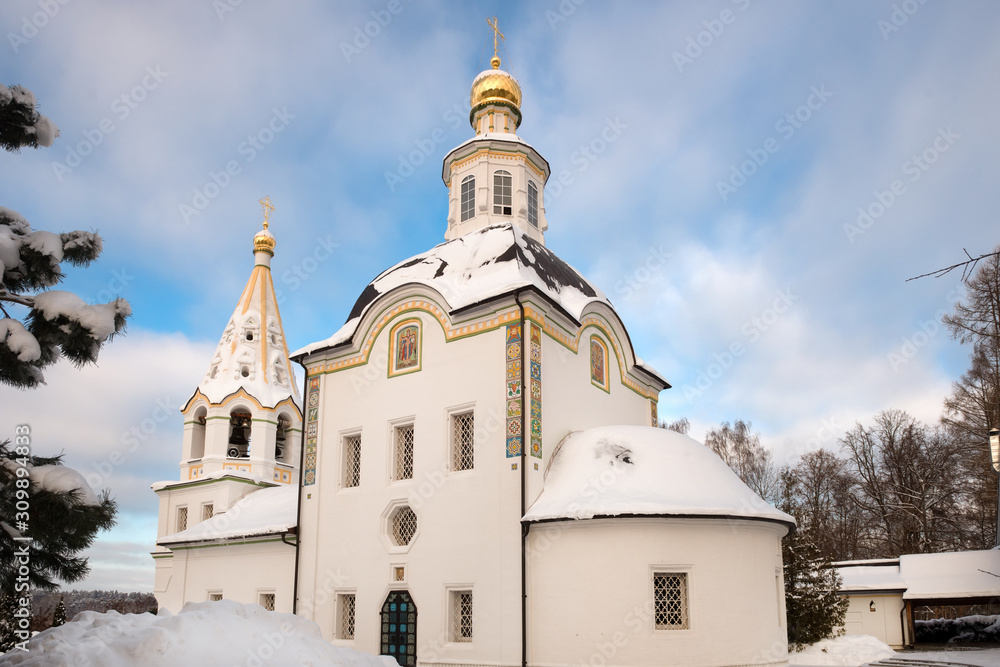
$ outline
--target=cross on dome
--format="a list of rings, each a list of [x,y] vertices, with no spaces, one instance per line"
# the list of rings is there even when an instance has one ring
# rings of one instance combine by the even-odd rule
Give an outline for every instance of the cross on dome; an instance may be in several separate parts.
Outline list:
[[[264,252],[273,257],[276,241],[272,233],[268,230],[270,215],[275,209],[268,196],[259,200],[263,214],[263,229],[256,234],[254,238],[254,253]]]
[[[487,23],[492,27],[494,34],[494,55],[491,61],[492,69],[498,69],[501,62],[498,53],[498,39],[505,39],[503,33],[499,31],[497,17],[493,17],[492,20],[487,17]]]

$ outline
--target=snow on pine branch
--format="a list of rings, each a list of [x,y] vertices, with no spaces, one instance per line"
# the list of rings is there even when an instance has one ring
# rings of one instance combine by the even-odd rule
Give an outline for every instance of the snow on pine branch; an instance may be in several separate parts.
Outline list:
[[[0,383],[21,387],[33,387],[45,381],[40,369],[64,357],[79,365],[96,361],[101,345],[124,329],[126,319],[131,315],[131,307],[126,300],[119,298],[105,304],[89,304],[70,292],[55,290],[42,291],[63,281],[62,262],[83,266],[98,258],[103,248],[101,237],[95,232],[75,231],[60,234],[32,229],[26,219],[15,211],[0,206]],[[8,310],[14,305],[29,308],[23,324]]]
[[[47,117],[38,113],[36,97],[29,89],[16,85],[10,87],[0,84],[0,146],[9,151],[16,151],[22,147],[50,147],[59,133],[58,127]]]

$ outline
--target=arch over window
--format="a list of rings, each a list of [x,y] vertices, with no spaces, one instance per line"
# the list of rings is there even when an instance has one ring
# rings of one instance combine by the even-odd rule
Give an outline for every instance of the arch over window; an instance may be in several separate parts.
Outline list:
[[[461,187],[461,213],[460,220],[465,221],[475,217],[475,176],[469,175],[462,180]]]
[[[527,213],[528,221],[533,227],[538,228],[538,195],[536,185],[530,181],[528,183],[527,195],[528,201]]]
[[[511,174],[503,169],[494,173],[494,182],[493,213],[496,215],[503,215],[508,216],[512,215],[512,181]]]
[[[601,338],[596,335],[592,335],[590,341],[590,365],[591,383],[606,391],[609,391],[608,359],[608,351],[607,346]]]

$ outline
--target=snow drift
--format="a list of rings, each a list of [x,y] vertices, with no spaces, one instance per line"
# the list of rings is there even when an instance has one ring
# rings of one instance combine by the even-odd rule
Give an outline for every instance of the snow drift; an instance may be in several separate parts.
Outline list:
[[[14,650],[0,657],[0,665],[32,667],[136,667],[190,667],[196,665],[244,665],[248,667],[392,667],[397,664],[392,658],[375,656],[332,645],[325,641],[315,623],[291,614],[270,612],[258,605],[224,601],[189,603],[175,616],[163,610],[158,615],[81,612],[70,623],[41,632],[28,642],[26,652]]]

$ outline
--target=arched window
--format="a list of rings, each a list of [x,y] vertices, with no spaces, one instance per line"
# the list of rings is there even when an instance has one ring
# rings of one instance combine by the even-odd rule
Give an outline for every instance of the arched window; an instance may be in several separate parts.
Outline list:
[[[382,606],[381,615],[381,631],[380,654],[392,657],[402,667],[413,666],[417,664],[416,620],[417,610],[410,595],[407,591],[391,591]]]
[[[234,407],[230,414],[230,435],[227,446],[227,458],[245,458],[249,456],[250,436],[252,417],[248,409],[241,407]]]
[[[496,215],[504,215],[508,216],[512,215],[512,179],[509,172],[501,170],[494,173],[494,200],[493,213]]]
[[[463,179],[461,186],[461,215],[460,220],[465,221],[475,216],[475,178],[472,174]]]
[[[276,429],[275,458],[276,462],[284,462],[287,449],[291,444],[288,430],[291,426],[291,419],[287,413],[281,413],[278,418],[278,423]]]
[[[527,192],[528,202],[527,213],[528,221],[533,227],[538,228],[538,215],[537,188],[533,182],[529,181]]]
[[[196,460],[201,459],[204,455],[207,410],[203,405],[196,410],[194,422],[191,433],[191,452],[190,456],[191,460]]]

